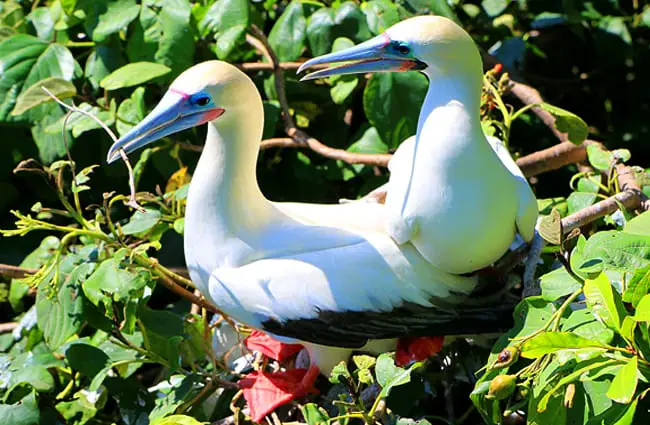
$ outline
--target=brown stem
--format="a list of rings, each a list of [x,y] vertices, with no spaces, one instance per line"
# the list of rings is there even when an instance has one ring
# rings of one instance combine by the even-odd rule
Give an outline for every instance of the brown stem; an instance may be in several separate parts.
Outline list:
[[[262,143],[263,149],[270,147],[306,147],[323,156],[331,159],[340,160],[352,164],[363,164],[386,167],[391,157],[389,154],[371,154],[355,153],[330,147],[324,144],[297,127],[291,114],[286,94],[284,75],[283,67],[264,34],[260,29],[253,25],[251,29],[255,36],[247,35],[247,41],[257,49],[267,60],[272,66],[277,94],[286,133],[295,143],[291,143],[285,139],[271,139]]]
[[[591,144],[597,144],[599,143],[591,140],[587,140],[580,145],[576,145],[570,142],[562,142],[553,146],[519,158],[516,162],[526,177],[532,177],[543,173],[561,168],[568,165],[584,161],[587,159],[587,146]]]
[[[0,334],[8,333],[13,331],[18,325],[18,323],[16,322],[9,322],[5,323],[0,323]]]
[[[0,264],[0,278],[15,279],[13,278],[19,279],[32,275],[38,272],[38,269],[34,269],[26,268],[4,264]]]

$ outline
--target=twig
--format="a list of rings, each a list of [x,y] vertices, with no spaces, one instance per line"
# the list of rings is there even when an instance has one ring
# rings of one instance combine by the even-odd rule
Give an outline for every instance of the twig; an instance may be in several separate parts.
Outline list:
[[[630,209],[635,209],[640,207],[640,200],[639,195],[631,191],[624,191],[579,211],[562,219],[562,225],[563,233],[567,234],[576,228],[581,227],[594,221],[601,217],[605,216],[614,212],[619,209],[619,203]]]
[[[532,177],[543,173],[561,168],[568,165],[584,161],[587,159],[587,154],[586,149],[588,145],[599,143],[591,140],[587,140],[580,145],[576,145],[570,142],[563,142],[548,148],[519,158],[516,162],[526,177]]]
[[[21,267],[4,264],[0,264],[0,278],[16,279],[20,279],[37,273],[38,269],[25,268]]]
[[[538,282],[535,278],[535,274],[542,250],[545,244],[544,240],[536,230],[534,237],[531,243],[527,258],[524,265],[523,282],[523,289],[522,298],[538,295],[542,292]]]
[[[545,102],[538,90],[524,83],[511,80],[510,92],[517,97],[520,101],[526,105],[540,104]],[[568,140],[568,135],[559,131],[555,126],[555,118],[551,113],[537,106],[531,109],[540,119],[556,136],[562,143]]]
[[[244,71],[273,71],[275,66],[271,63],[263,62],[251,62],[249,63],[236,64],[237,67]],[[285,70],[297,70],[302,64],[302,62],[279,62],[278,66]],[[321,69],[326,67],[326,65],[314,65],[313,68],[316,69]],[[258,45],[254,45],[254,47],[258,48]],[[247,40],[251,44],[251,40]]]
[[[349,152],[344,150],[329,147],[297,127],[291,114],[286,94],[283,68],[279,60],[262,31],[254,25],[250,28],[255,36],[247,35],[247,41],[257,49],[271,63],[275,78],[275,85],[286,134],[295,141],[295,145],[283,139],[271,139],[264,147],[306,147],[323,156],[331,159],[340,160],[352,164],[362,164],[386,167],[392,155],[386,154],[366,154]]]
[[[71,112],[79,113],[91,119],[101,126],[103,130],[107,133],[114,143],[118,142],[118,138],[114,133],[104,122],[94,115],[86,111],[80,109],[73,105],[72,106],[65,103],[45,87],[41,85],[41,89],[47,93],[53,100],[63,107]],[[130,196],[128,202],[127,200],[126,205],[138,210],[145,211],[137,202],[136,198],[134,174],[130,163],[124,151],[120,149],[120,155],[126,166],[128,171],[129,177]]]
[[[0,334],[8,333],[13,331],[18,325],[18,323],[16,322],[9,322],[5,323],[0,323]]]

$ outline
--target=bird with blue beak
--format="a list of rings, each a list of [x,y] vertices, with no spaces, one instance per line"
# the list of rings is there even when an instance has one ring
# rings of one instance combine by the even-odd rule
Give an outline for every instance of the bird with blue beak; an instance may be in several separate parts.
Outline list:
[[[109,149],[108,162],[116,161],[122,149],[128,154],[161,138],[195,126],[208,125],[205,145],[189,186],[185,219],[184,252],[191,280],[206,298],[237,321],[270,334],[284,342],[303,344],[309,353],[311,368],[294,384],[298,395],[308,392],[320,370],[327,375],[336,364],[347,359],[353,350],[394,351],[398,338],[434,335],[467,335],[509,328],[512,304],[503,301],[503,283],[490,286],[473,272],[498,260],[518,233],[527,241],[532,235],[536,213],[529,208],[535,198],[509,155],[484,137],[478,113],[482,74],[479,54],[471,38],[453,22],[441,17],[417,17],[395,25],[384,34],[353,48],[310,60],[303,66],[348,60],[354,62],[310,74],[309,78],[355,72],[418,71],[426,73],[431,83],[418,124],[418,135],[402,144],[391,162],[391,173],[386,204],[360,202],[332,205],[272,202],[263,195],[257,183],[256,166],[264,119],[262,99],[251,79],[234,66],[216,60],[197,64],[180,75],[150,114]],[[274,393],[274,401],[255,407],[254,420],[261,420],[278,403],[288,401],[287,394]],[[254,376],[268,382],[270,375]]]

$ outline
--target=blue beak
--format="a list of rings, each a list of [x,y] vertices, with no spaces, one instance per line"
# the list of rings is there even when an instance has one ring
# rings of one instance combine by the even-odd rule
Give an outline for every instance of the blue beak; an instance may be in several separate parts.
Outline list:
[[[314,58],[303,63],[297,71],[299,73],[315,65],[328,64],[342,62],[352,62],[346,64],[317,71],[303,77],[301,81],[311,80],[336,75],[342,75],[375,72],[389,72],[425,69],[426,64],[413,58],[408,58],[395,53],[391,53],[388,47],[391,41],[387,34],[381,34],[356,46]]]
[[[207,110],[193,111],[185,96],[173,91],[168,91],[150,114],[112,145],[107,155],[107,163],[112,163],[120,157],[120,149],[128,154],[151,143],[167,136],[204,123],[221,115],[225,110],[218,108]]]

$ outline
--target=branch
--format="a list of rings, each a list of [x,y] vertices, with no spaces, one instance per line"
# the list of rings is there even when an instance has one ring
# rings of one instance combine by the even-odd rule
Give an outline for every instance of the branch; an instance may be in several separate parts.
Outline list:
[[[525,156],[524,156],[515,161],[526,177],[532,177],[543,173],[561,168],[568,165],[584,161],[587,159],[587,145],[600,143],[591,140],[587,140],[580,145],[576,145],[567,141]]]
[[[39,269],[34,269],[26,268],[4,264],[0,264],[0,278],[15,279],[20,279],[37,273]]]
[[[18,325],[18,323],[16,322],[9,322],[5,323],[0,323],[0,334],[8,333],[13,331]]]
[[[524,105],[540,104],[545,102],[538,90],[524,83],[511,80],[510,92],[518,98]],[[555,117],[547,111],[539,107],[533,107],[532,110],[540,119],[555,135],[562,143],[568,141],[568,135],[559,131],[555,126]]]
[[[273,147],[305,147],[327,158],[343,161],[352,164],[362,164],[386,167],[392,155],[388,154],[367,154],[350,152],[340,149],[329,147],[297,127],[290,111],[286,93],[283,67],[264,34],[259,28],[254,25],[250,28],[255,36],[247,35],[247,41],[257,49],[267,60],[272,66],[277,94],[281,109],[281,115],[284,123],[285,131],[294,143],[290,143],[287,139],[272,139],[262,142],[262,149]]]
[[[610,197],[562,219],[562,225],[563,233],[567,234],[576,228],[581,227],[618,210],[620,205],[623,205],[626,209],[631,210],[641,209],[643,211],[650,209],[650,201],[643,193],[636,180],[636,173],[633,168],[619,163],[616,167],[619,185],[622,191]]]

